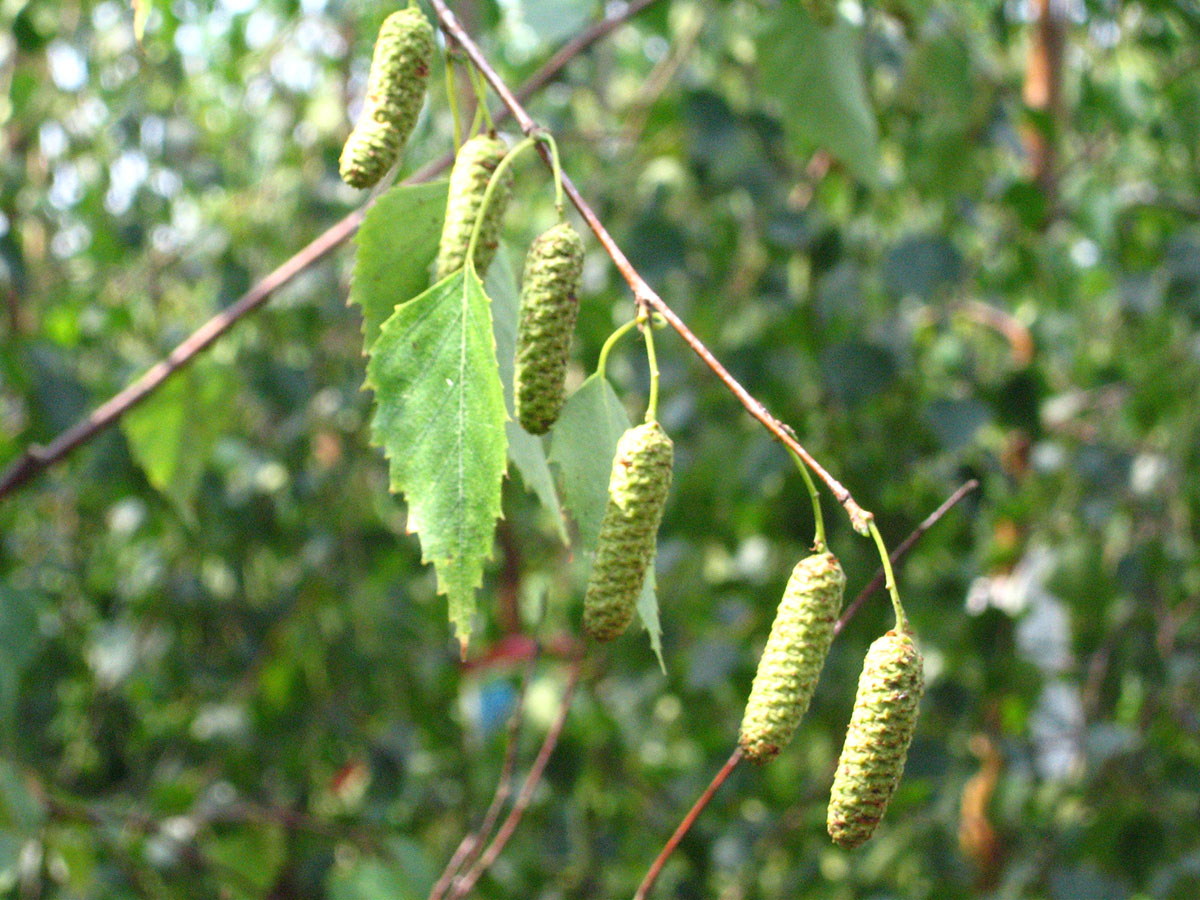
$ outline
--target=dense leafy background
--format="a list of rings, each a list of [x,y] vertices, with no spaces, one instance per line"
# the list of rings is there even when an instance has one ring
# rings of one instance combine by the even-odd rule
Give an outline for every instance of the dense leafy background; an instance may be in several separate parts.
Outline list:
[[[836,642],[811,712],[792,748],[765,771],[738,771],[665,870],[658,897],[1192,898],[1200,894],[1200,723],[1198,391],[1200,303],[1200,12],[1190,0],[1068,2],[1062,117],[1025,110],[1021,92],[1030,29],[1026,2],[845,2],[835,32],[819,32],[787,3],[662,2],[579,60],[531,108],[558,135],[567,167],[646,276],[729,365],[876,514],[893,544],[968,474],[982,490],[927,537],[902,571],[902,588],[927,655],[929,689],[906,777],[881,834],[859,853],[832,849],[824,835],[824,801],[864,648],[887,624],[886,603],[872,603]],[[550,516],[516,476],[505,486],[496,562],[487,567],[471,656],[495,663],[460,669],[445,610],[370,436],[360,308],[348,305],[349,249],[308,271],[143,409],[0,506],[0,892],[13,897],[420,897],[492,794],[521,666],[503,663],[500,638],[518,627],[545,639],[577,628],[580,576]],[[371,38],[388,4],[279,0],[154,3],[140,48],[124,3],[12,0],[0,4],[0,279],[5,307],[0,363],[0,461],[66,427],[362,199],[337,180],[336,158],[364,84]],[[755,661],[787,573],[812,536],[806,494],[788,459],[669,333],[662,333],[663,421],[677,443],[677,471],[657,560],[666,675],[638,633],[592,656],[562,741],[524,823],[476,894],[491,897],[628,897],[656,850],[730,749]],[[513,82],[602,9],[598,2],[475,0],[454,7]],[[572,384],[591,371],[604,336],[631,311],[614,271],[591,243]],[[506,235],[518,249],[554,216],[545,172],[523,165]],[[531,676],[521,771],[553,715],[564,666],[548,652]],[[445,92],[438,77],[404,164],[411,171],[450,146]],[[610,361],[609,376],[635,416],[647,388],[642,352],[630,341]],[[855,590],[872,574],[874,551],[833,514],[830,535]],[[1022,129],[1051,134],[1060,149],[1053,195],[1031,179]]]

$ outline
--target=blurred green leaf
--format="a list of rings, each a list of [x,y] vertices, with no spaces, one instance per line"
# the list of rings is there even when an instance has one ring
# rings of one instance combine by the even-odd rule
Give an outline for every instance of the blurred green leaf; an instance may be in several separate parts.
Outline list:
[[[39,648],[41,637],[39,632],[37,607],[32,596],[28,592],[12,589],[0,583],[0,732],[7,738],[15,709],[20,681]]]
[[[782,107],[784,126],[793,154],[802,159],[820,148],[829,151],[859,179],[871,185],[878,181],[877,128],[864,83],[859,36],[854,28],[841,19],[828,28],[821,27],[799,3],[782,3],[774,10],[758,40],[759,89]]]
[[[186,518],[191,519],[190,507],[193,495],[218,439],[226,430],[236,411],[234,400],[238,387],[238,378],[229,367],[206,357],[198,360],[171,378],[154,394],[122,418],[121,423],[133,455],[154,487],[173,501]]]
[[[883,267],[883,274],[886,287],[891,294],[899,298],[914,296],[923,300],[932,300],[939,290],[959,282],[963,274],[963,262],[960,253],[947,239],[939,235],[916,235],[900,241],[888,254]]]
[[[148,17],[152,7],[151,0],[130,0],[134,11],[134,32],[135,38],[139,44],[142,42]]]
[[[422,849],[412,841],[402,838],[393,838],[387,842],[389,859],[360,858],[335,870],[329,886],[331,900],[421,900],[427,896],[434,883],[434,873],[428,857]]]
[[[270,890],[287,855],[287,845],[285,833],[281,828],[267,825],[262,825],[252,830],[243,829],[216,836],[204,843],[204,852],[208,859],[229,872],[236,873],[240,889],[252,888],[255,893],[246,896],[263,896]]]

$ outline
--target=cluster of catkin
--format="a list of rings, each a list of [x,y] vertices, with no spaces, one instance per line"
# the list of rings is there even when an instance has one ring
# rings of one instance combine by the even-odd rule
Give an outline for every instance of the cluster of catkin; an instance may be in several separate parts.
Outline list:
[[[834,778],[827,816],[827,831],[837,844],[854,848],[869,839],[880,822],[902,774],[924,686],[921,655],[909,632],[892,630],[873,642],[866,656],[848,729]],[[846,578],[834,554],[822,550],[799,561],[788,581],[755,676],[740,729],[739,744],[745,756],[761,765],[786,748],[809,706],[834,635]],[[610,641],[627,630],[655,553],[656,539],[672,477],[673,443],[656,420],[626,430],[620,439],[612,465],[606,504],[584,602],[583,630],[596,641]],[[531,434],[544,435],[557,419],[564,400],[564,384],[583,262],[583,242],[569,223],[560,222],[535,239],[525,259],[514,366],[514,405],[520,425]],[[411,6],[386,18],[374,50],[363,111],[342,152],[339,171],[348,184],[361,188],[372,186],[394,165],[420,113],[434,50],[433,28],[417,7]],[[479,226],[471,265],[481,279],[494,259],[512,187],[511,174],[505,170],[484,209],[487,186],[508,152],[505,143],[491,133],[466,140],[458,152],[450,178],[445,218],[435,266],[435,281],[445,278],[465,267],[473,233]]]
[[[923,686],[922,658],[910,634],[891,630],[870,646],[859,681],[855,704],[835,774],[827,816],[827,829],[834,842],[849,849],[861,845],[873,834],[900,779],[914,730]],[[769,762],[787,745],[808,708],[833,637],[846,581],[842,570],[832,553],[820,552],[799,561],[787,584],[755,676],[739,734],[739,744],[746,757],[759,764]]]

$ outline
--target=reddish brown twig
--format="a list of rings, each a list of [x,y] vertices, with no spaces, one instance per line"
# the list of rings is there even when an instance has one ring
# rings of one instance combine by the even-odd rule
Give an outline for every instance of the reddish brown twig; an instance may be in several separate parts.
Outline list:
[[[871,514],[859,506],[847,489],[798,442],[789,428],[769,413],[763,405],[746,390],[640,275],[568,176],[562,173],[563,189],[596,236],[629,286],[638,304],[656,310],[753,416],[781,442],[795,453],[822,479],[846,510],[856,531],[867,535]],[[478,46],[462,27],[443,0],[431,0],[443,28],[454,38],[495,91],[525,134],[539,131],[538,126],[487,60]],[[547,165],[551,164],[550,153],[544,144],[539,143],[538,149]]]
[[[634,900],[643,900],[653,886],[668,859],[717,791],[740,762],[743,757],[742,748],[736,747],[731,755],[681,822],[651,866],[634,896]]]
[[[666,862],[713,796],[742,758],[740,747],[736,749],[679,825],[653,863],[634,896],[634,900],[644,900],[653,886]],[[978,481],[971,479],[956,490],[907,537],[890,555],[893,565],[897,565],[908,554],[919,539],[965,496],[978,487]],[[835,625],[836,635],[858,610],[866,599],[883,586],[886,578],[881,567],[873,579],[866,585]]]
[[[362,223],[368,203],[332,226],[251,288],[236,301],[196,330],[143,375],[44,446],[32,445],[25,449],[0,477],[0,499],[22,486],[118,421],[122,416],[153,393],[171,376],[182,369],[243,318],[268,301],[276,291],[353,236]],[[526,99],[555,78],[570,61],[621,24],[659,0],[640,0],[599,21],[560,48],[521,88],[519,96]],[[454,156],[447,154],[423,167],[405,181],[410,184],[429,180],[450,166]],[[513,113],[503,108],[493,118],[498,123]]]
[[[467,895],[481,876],[494,862],[514,832],[530,803],[549,759],[561,735],[580,677],[583,661],[581,656],[572,664],[556,718],[549,729],[511,810],[487,848],[466,874],[455,879],[451,897],[460,900]]]
[[[525,699],[534,668],[535,660],[531,659],[524,671],[515,706],[508,722],[506,750],[501,772],[492,800],[479,827],[464,836],[429,895],[429,900],[441,900],[453,879],[463,867],[471,865],[478,850],[491,832],[499,815],[511,792],[512,779],[519,747],[519,734],[524,715]]]

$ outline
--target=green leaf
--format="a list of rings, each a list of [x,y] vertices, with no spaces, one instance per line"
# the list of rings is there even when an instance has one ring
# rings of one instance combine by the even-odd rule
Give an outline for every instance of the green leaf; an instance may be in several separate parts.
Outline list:
[[[334,867],[329,884],[329,895],[332,900],[418,900],[429,895],[435,879],[434,870],[424,849],[414,842],[405,838],[392,838],[387,842],[386,855],[382,858],[348,856],[346,862]]]
[[[252,896],[263,896],[268,893],[287,857],[287,842],[284,832],[279,827],[255,826],[216,836],[204,843],[205,857],[217,867],[237,874],[240,887],[254,889]]]
[[[357,247],[349,301],[359,305],[363,314],[364,350],[369,352],[383,322],[389,318],[398,305],[415,297],[428,287],[430,266],[436,254],[444,216],[448,184],[445,180],[422,184],[394,186],[379,197],[367,213],[356,239]]]
[[[663,657],[661,640],[662,632],[656,593],[656,577],[655,570],[656,560],[652,559],[648,568],[644,584],[636,604],[637,612],[647,631],[652,650],[655,654],[662,671],[666,674],[665,662]]]
[[[580,543],[587,552],[594,551],[608,497],[607,490],[618,439],[631,425],[628,415],[607,379],[594,373],[565,402],[558,421],[552,429],[550,459],[562,473],[564,503],[578,527]]]
[[[20,679],[36,654],[40,640],[40,636],[37,609],[32,596],[23,591],[15,590],[0,584],[0,732],[7,736],[15,709]]]
[[[512,264],[512,256],[507,247],[502,246],[489,269],[486,279],[487,291],[492,300],[492,310],[499,368],[509,420],[506,424],[508,442],[508,456],[520,473],[525,486],[535,494],[544,507],[552,513],[558,533],[565,545],[570,541],[542,439],[525,431],[514,418],[513,395],[514,360],[519,300],[515,271]]]
[[[597,373],[592,375],[566,400],[559,418],[551,432],[550,460],[559,470],[562,476],[564,503],[578,527],[580,545],[588,556],[594,551],[608,497],[608,486],[617,445],[621,436],[632,424],[625,409],[608,380]],[[654,568],[652,561],[637,605],[638,613],[648,632],[651,646],[664,670]]]
[[[867,97],[860,58],[859,41],[854,28],[840,18],[831,27],[823,28],[797,3],[781,3],[757,44],[761,91],[781,104],[786,135],[795,154],[802,157],[823,148],[843,163],[860,180],[874,184],[878,177],[877,125]]]
[[[28,834],[33,832],[42,824],[44,813],[36,798],[30,793],[17,769],[4,759],[0,759],[0,825]]]
[[[151,0],[130,0],[134,11],[134,30],[135,38],[139,45],[142,43],[146,25],[151,8]]]
[[[172,376],[153,396],[122,418],[122,426],[134,457],[145,473],[152,486],[173,501],[186,519],[192,520],[190,502],[216,443],[237,406],[231,400],[239,385],[230,368],[206,357]]]
[[[501,483],[506,469],[505,411],[501,381],[497,369],[489,300],[475,272],[464,269],[447,277],[396,310],[384,324],[370,352],[366,386],[374,390],[377,408],[372,427],[375,442],[383,447],[390,463],[390,489],[404,495],[408,506],[408,529],[420,535],[424,561],[436,567],[439,592],[448,595],[450,619],[465,649],[475,609],[475,589],[481,584],[484,561],[491,557],[495,521],[501,514]]]

